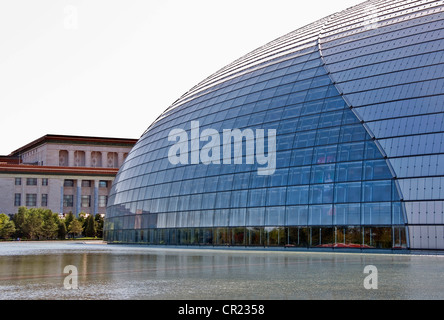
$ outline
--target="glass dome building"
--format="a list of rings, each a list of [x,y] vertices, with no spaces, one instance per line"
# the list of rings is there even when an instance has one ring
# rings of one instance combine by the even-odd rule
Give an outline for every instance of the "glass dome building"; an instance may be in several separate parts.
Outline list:
[[[109,198],[104,233],[105,240],[110,243],[135,243],[155,245],[196,246],[275,247],[309,249],[316,248],[444,249],[444,1],[414,0],[371,0],[320,20],[277,39],[235,61],[198,84],[175,102],[146,130],[128,156],[115,179]]]

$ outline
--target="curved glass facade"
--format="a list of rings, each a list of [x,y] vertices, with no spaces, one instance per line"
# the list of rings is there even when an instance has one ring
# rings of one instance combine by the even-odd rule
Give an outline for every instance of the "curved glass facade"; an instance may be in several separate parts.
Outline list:
[[[109,242],[169,245],[246,246],[274,246],[304,248],[410,248],[412,227],[409,223],[409,210],[418,204],[410,199],[411,181],[424,181],[414,177],[426,174],[424,169],[406,170],[404,166],[428,159],[435,173],[442,174],[443,168],[439,154],[428,157],[413,147],[408,148],[405,139],[411,139],[420,145],[422,134],[437,142],[442,131],[443,89],[440,80],[443,56],[437,45],[426,51],[427,42],[421,42],[425,57],[407,61],[409,55],[400,46],[414,46],[406,30],[415,29],[417,36],[423,29],[435,42],[441,34],[438,24],[443,22],[442,13],[443,5],[431,1],[397,1],[368,1],[363,4],[316,22],[272,42],[241,58],[203,81],[180,98],[149,127],[129,154],[112,187],[105,223],[105,240]],[[410,78],[424,73],[430,74],[434,83],[431,89],[424,85],[424,75],[415,83],[422,88],[413,93]],[[438,191],[437,198],[425,205],[444,203]],[[389,49],[405,56],[381,54]],[[412,70],[407,72],[394,71],[397,67]],[[418,104],[427,104],[430,108],[418,108]],[[436,28],[419,25],[430,23]],[[401,92],[409,97],[401,100]],[[434,68],[426,69],[429,62]]]

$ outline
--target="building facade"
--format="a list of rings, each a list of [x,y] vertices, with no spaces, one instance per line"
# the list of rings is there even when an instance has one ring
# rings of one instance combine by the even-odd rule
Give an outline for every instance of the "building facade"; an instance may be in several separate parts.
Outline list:
[[[57,213],[64,214],[71,212],[77,216],[82,212],[89,214],[105,214],[108,197],[111,185],[120,166],[137,140],[108,138],[53,135],[46,135],[18,149],[7,156],[0,157],[0,212],[11,215],[17,212],[19,206],[48,208]]]
[[[414,0],[371,0],[315,22],[273,41],[235,61],[198,84],[174,103],[149,127],[129,154],[118,174],[111,190],[105,225],[105,239],[109,242],[179,245],[238,246],[270,246],[299,248],[444,249],[444,1]]]

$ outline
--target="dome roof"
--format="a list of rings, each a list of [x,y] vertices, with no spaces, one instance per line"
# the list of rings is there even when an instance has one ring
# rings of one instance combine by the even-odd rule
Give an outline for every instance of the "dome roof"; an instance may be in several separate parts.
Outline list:
[[[428,200],[430,206],[443,202],[444,194],[433,189],[432,185],[442,185],[444,147],[443,142],[443,45],[443,1],[382,1],[366,2],[315,22],[273,41],[235,61],[198,84],[177,100],[146,130],[120,169],[110,195],[105,228],[106,239],[111,242],[138,242],[155,244],[264,245],[274,246],[389,248],[408,247],[418,229],[408,224],[420,214],[414,208],[418,201]],[[422,181],[429,181],[422,192],[411,191]]]

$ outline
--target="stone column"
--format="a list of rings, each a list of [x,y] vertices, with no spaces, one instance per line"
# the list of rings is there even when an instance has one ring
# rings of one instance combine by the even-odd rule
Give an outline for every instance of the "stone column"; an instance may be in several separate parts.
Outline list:
[[[94,217],[99,211],[99,180],[94,180],[94,206],[93,211]]]
[[[105,168],[109,166],[107,164],[108,160],[108,152],[104,151],[102,151],[102,167]]]
[[[79,178],[77,181],[76,202],[76,208],[75,212],[76,218],[78,218],[81,211],[81,189],[82,191],[81,185],[81,181]]]
[[[60,198],[60,213],[63,214],[64,214],[64,180],[62,179],[60,180],[61,184],[60,191],[61,189]]]
[[[124,153],[120,152],[118,154],[118,168],[119,168],[123,165],[124,159]]]
[[[75,159],[74,152],[76,151],[72,150],[68,150],[68,162],[67,166],[70,167],[74,167],[75,165]]]
[[[85,167],[90,167],[92,166],[91,159],[91,151],[85,151]]]

